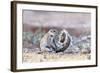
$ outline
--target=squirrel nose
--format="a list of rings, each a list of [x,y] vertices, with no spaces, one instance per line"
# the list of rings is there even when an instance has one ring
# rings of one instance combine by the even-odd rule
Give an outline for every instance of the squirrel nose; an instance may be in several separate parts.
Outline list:
[[[49,35],[52,37],[53,37],[53,35]]]

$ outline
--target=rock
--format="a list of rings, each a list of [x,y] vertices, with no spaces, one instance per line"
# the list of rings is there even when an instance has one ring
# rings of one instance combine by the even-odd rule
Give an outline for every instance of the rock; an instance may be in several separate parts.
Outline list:
[[[57,48],[56,51],[57,52],[63,52],[68,48],[71,43],[71,37],[69,33],[64,29],[63,29],[56,38],[58,38],[53,40],[55,40],[55,44]]]

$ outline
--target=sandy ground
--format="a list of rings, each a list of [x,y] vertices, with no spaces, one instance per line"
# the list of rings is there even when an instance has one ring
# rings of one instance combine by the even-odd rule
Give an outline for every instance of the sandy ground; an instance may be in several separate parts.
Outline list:
[[[36,62],[49,62],[62,61],[70,61],[83,60],[89,60],[90,58],[90,54],[83,54],[81,53],[75,54],[61,53],[56,53],[42,52],[43,53],[35,52],[30,52],[26,53],[23,53],[23,62],[29,63]]]

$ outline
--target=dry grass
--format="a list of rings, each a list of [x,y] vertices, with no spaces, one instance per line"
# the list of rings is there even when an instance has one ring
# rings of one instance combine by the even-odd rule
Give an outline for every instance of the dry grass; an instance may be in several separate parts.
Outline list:
[[[52,61],[50,62],[57,61],[70,61],[81,60],[85,60],[90,59],[90,54],[84,54],[80,53],[78,54],[74,54],[60,53],[52,53],[44,52],[40,53],[34,52],[31,52],[27,53],[23,53],[23,62],[29,62],[27,63],[38,62],[48,62]]]

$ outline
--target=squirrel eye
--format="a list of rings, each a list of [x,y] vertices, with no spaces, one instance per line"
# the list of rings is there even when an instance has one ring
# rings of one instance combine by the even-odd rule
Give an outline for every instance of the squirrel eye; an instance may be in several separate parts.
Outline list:
[[[52,32],[52,31],[51,30],[51,32]]]

